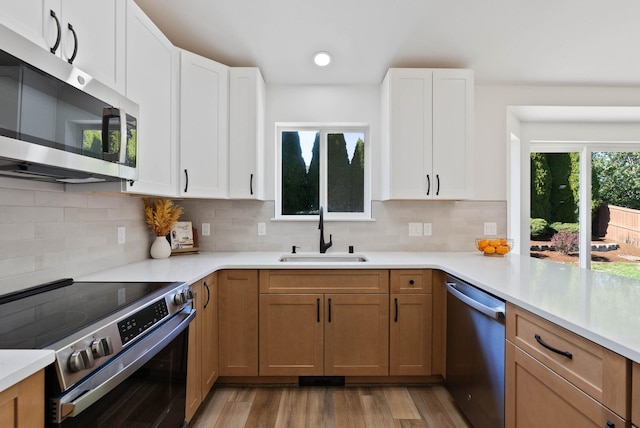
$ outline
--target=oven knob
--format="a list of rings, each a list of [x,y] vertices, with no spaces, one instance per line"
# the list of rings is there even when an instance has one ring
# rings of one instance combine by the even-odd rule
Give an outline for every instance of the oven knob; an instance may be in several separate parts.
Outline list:
[[[79,351],[73,352],[69,359],[68,364],[69,371],[76,372],[94,367],[94,360],[92,352],[90,348],[86,348]]]
[[[96,340],[92,342],[91,347],[92,353],[94,358],[98,358],[106,356],[113,354],[113,348],[110,337],[108,336]]]
[[[175,305],[182,305],[186,303],[187,302],[187,298],[184,292],[179,292],[175,294],[173,300]]]
[[[189,300],[191,300],[195,297],[191,288],[188,288],[184,290],[175,294],[173,300],[175,304],[179,306],[180,305],[186,304]]]

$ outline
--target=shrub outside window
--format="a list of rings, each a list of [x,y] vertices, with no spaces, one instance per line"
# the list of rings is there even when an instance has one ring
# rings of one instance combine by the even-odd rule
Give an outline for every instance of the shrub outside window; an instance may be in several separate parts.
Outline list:
[[[325,219],[370,219],[370,205],[368,125],[339,125],[293,124],[291,125],[277,125],[278,160],[276,218],[285,219],[315,219],[318,215],[320,206],[323,207]]]

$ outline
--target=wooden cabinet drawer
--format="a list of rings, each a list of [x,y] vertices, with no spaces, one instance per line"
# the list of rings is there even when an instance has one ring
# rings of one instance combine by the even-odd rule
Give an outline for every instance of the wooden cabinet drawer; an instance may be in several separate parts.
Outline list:
[[[618,428],[627,426],[627,422],[541,363],[507,341],[506,348],[506,385],[505,422],[506,428],[569,427],[593,428],[602,427],[613,427]]]
[[[629,376],[630,367],[627,359],[584,338],[509,303],[507,309],[507,339],[580,389],[624,418],[629,418],[629,409],[627,403],[629,388],[627,380]],[[552,351],[549,347],[568,354],[562,354]]]
[[[429,269],[419,269],[417,270],[390,270],[390,285],[392,293],[404,293],[427,294],[432,294],[432,271]]]
[[[317,270],[260,270],[260,293],[383,293],[389,293],[389,270],[355,270],[351,269],[339,270],[331,270],[319,269]]]

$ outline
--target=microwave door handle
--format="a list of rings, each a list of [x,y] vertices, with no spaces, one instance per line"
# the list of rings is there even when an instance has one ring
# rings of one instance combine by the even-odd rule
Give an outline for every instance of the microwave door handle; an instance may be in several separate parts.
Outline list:
[[[102,127],[102,149],[103,155],[109,155],[109,125],[112,118],[119,117],[118,109],[112,108],[103,108]]]
[[[119,164],[124,165],[126,161],[127,149],[128,142],[127,133],[127,116],[125,111],[122,107],[120,110],[119,108],[120,114],[120,141]]]

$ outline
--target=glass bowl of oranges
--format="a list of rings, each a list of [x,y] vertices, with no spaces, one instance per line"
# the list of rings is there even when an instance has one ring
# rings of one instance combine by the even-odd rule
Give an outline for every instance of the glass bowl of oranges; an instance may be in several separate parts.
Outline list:
[[[511,251],[511,249],[513,246],[513,240],[508,238],[483,238],[476,238],[476,248],[486,256],[503,256]]]

